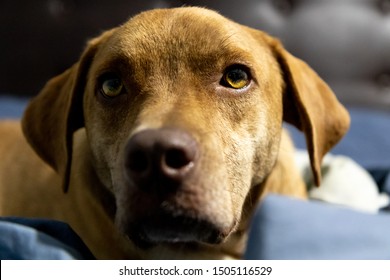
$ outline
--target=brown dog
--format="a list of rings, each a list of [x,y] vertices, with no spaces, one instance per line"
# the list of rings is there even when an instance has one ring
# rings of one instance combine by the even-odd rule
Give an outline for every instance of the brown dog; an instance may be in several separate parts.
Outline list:
[[[320,165],[323,155],[339,141],[349,126],[349,116],[326,84],[303,62],[289,54],[278,41],[262,32],[235,23],[210,10],[189,7],[146,12],[90,41],[79,62],[61,75],[50,80],[26,110],[22,123],[24,133],[33,150],[24,139],[17,122],[3,122],[0,126],[1,139],[0,146],[0,206],[2,215],[42,216],[65,220],[77,231],[98,258],[239,258],[244,250],[248,221],[260,197],[268,191],[305,198],[305,188],[293,164],[293,148],[282,128],[283,119],[305,132],[313,172],[318,185],[320,181]]]

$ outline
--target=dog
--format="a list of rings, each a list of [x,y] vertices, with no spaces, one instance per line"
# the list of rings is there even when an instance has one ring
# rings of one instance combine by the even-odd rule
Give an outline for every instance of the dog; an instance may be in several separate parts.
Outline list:
[[[318,186],[321,180],[320,167],[322,158],[346,133],[350,122],[348,113],[325,82],[306,64],[286,51],[279,41],[263,32],[236,23],[211,10],[194,7],[149,10],[133,17],[125,23],[89,41],[79,61],[62,74],[50,80],[28,106],[21,122],[3,121],[0,126],[1,139],[0,144],[0,214],[30,217],[46,217],[69,222],[98,259],[236,259],[242,256],[252,213],[263,196],[269,192],[305,199],[305,186],[294,163],[294,147],[283,127],[283,121],[294,125],[305,134],[313,175]]]

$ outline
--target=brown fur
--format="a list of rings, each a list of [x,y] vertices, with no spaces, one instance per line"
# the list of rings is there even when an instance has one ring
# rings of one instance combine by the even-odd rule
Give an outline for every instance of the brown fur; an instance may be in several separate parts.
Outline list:
[[[212,11],[199,8],[178,8],[169,10],[154,10],[140,14],[121,26],[104,33],[99,37],[90,41],[79,62],[61,75],[50,80],[37,97],[32,100],[25,113],[22,124],[27,142],[23,136],[18,122],[1,122],[0,127],[1,140],[0,145],[0,214],[5,215],[17,215],[33,217],[48,217],[67,221],[76,230],[98,258],[239,258],[244,250],[249,220],[258,200],[267,193],[273,192],[302,198],[306,196],[305,188],[294,165],[292,144],[282,127],[283,119],[305,132],[313,171],[317,183],[320,183],[320,166],[323,155],[338,142],[349,126],[349,116],[327,85],[304,63],[287,52],[278,41],[262,32],[235,23]],[[200,154],[195,171],[187,184],[162,201],[147,195],[128,184],[123,171],[125,145],[133,135],[146,129],[159,129],[166,127],[173,127],[187,131],[198,143]],[[164,205],[171,210],[173,215],[191,215],[200,220],[206,220],[220,231],[216,242],[182,242],[175,240],[160,242],[150,247],[138,247],[125,237],[132,223],[147,213],[153,215]],[[225,69],[234,64],[243,64],[251,70],[252,80],[248,86],[238,91],[222,86],[220,81]],[[125,86],[125,93],[109,100],[100,96],[98,81],[100,76],[108,72],[114,72],[120,76]]]

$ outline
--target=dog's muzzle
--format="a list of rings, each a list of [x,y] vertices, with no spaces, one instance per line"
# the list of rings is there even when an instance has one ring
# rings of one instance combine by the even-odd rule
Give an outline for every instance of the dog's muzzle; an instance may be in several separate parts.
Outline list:
[[[221,241],[224,234],[203,211],[199,191],[196,187],[197,177],[201,174],[197,171],[200,153],[197,141],[189,134],[181,129],[167,128],[160,129],[150,129],[138,132],[131,137],[127,144],[125,152],[125,174],[133,201],[137,206],[130,206],[131,218],[125,222],[125,231],[136,244],[151,244],[161,242],[196,242],[217,243]]]

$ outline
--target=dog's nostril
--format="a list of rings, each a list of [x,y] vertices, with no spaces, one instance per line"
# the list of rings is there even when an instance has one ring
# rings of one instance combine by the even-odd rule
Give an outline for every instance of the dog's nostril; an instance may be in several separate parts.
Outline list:
[[[130,154],[127,165],[129,169],[133,171],[134,172],[140,173],[147,170],[149,167],[149,160],[147,155],[145,152],[141,150],[137,150]]]
[[[191,161],[186,154],[185,151],[178,149],[171,149],[167,151],[165,155],[165,161],[166,165],[170,167],[175,169],[179,169],[189,164]]]
[[[170,149],[166,151],[164,161],[167,167],[174,169],[180,169],[184,167],[185,167],[191,163],[192,159],[185,151],[186,150],[178,149]]]

